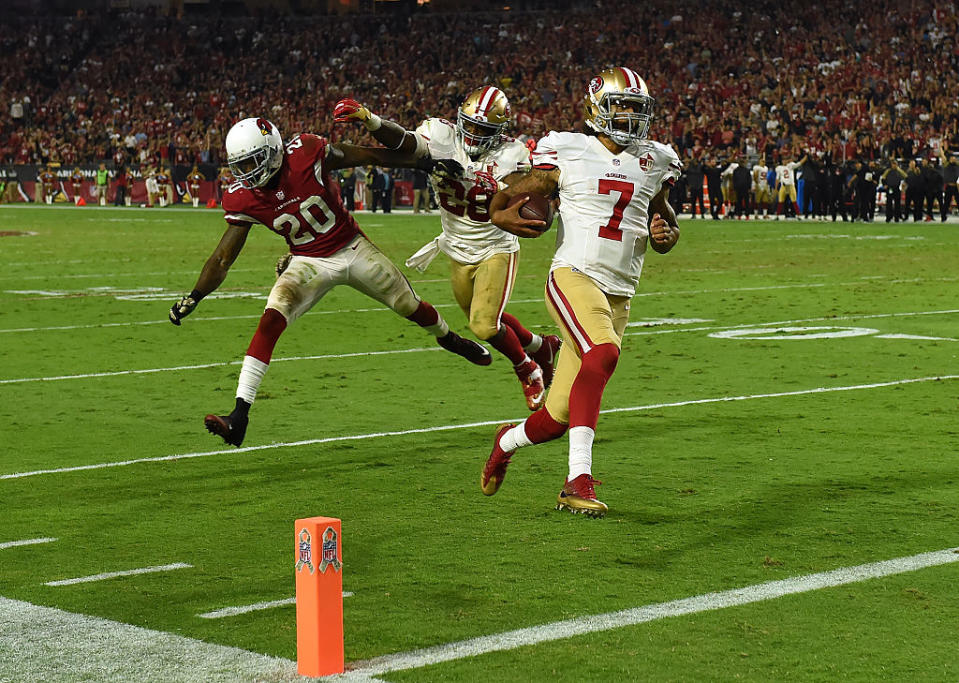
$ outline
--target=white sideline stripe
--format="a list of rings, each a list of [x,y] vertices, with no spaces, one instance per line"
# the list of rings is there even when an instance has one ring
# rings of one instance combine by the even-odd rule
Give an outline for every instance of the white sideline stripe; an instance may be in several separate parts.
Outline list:
[[[256,611],[264,610],[294,604],[296,603],[296,597],[263,602],[242,606],[229,607],[195,615],[201,618],[210,619],[229,617]],[[344,591],[341,597],[346,598],[354,595],[352,592]]]
[[[67,467],[6,474],[0,475],[0,480],[18,479],[40,475],[66,473],[132,465],[141,463],[174,461],[182,459],[234,454],[321,444],[430,433],[496,425],[512,420],[521,421],[526,418],[513,418],[507,420],[502,418],[478,422],[444,425],[413,429],[320,438],[255,446],[215,450]],[[749,395],[719,397],[601,410],[601,414],[642,411],[685,406],[804,395],[878,388],[928,382],[959,379],[959,375],[943,375],[889,381],[876,383],[833,387],[821,387],[810,389]]]
[[[26,539],[23,540],[11,541],[0,543],[0,550],[9,548],[54,542],[58,540],[57,538],[46,537],[42,538]]]
[[[884,334],[882,335],[876,335],[877,338],[892,339],[920,340],[939,341],[959,341],[959,339],[955,338],[932,336],[901,334]]]
[[[0,380],[0,385],[33,382],[41,382],[108,377],[200,369],[237,365],[242,365],[242,361],[229,361],[185,366],[94,373],[32,378],[20,378]],[[406,349],[383,351],[357,352],[351,353],[279,358],[273,358],[271,362],[335,359],[424,352],[440,351],[444,349],[438,347]]]
[[[413,669],[449,661],[597,632],[645,623],[665,618],[692,614],[745,605],[802,593],[959,562],[959,547],[806,575],[614,612],[583,617],[500,633],[408,652],[389,655],[352,663],[351,671],[360,675],[378,675],[390,672]]]
[[[951,314],[959,313],[959,308],[950,310],[845,316],[822,317],[761,323],[747,323],[735,325],[718,325],[699,327],[674,328],[663,330],[627,332],[623,336],[641,336],[704,331],[746,329],[758,326],[772,326],[813,322],[852,320]],[[227,361],[183,366],[55,376],[47,377],[0,379],[0,385],[33,382],[41,382],[110,377],[201,369],[234,365],[242,365],[242,361]],[[440,350],[439,346],[385,351],[361,352],[293,357],[274,357],[271,362],[336,359],[355,357],[411,353]],[[934,340],[959,341],[951,338],[902,335],[875,335],[879,338],[903,338],[921,340]],[[114,323],[100,326],[121,326],[131,324],[155,324],[153,323]],[[254,317],[260,316],[236,316],[232,318],[217,318],[221,320]],[[33,329],[74,329],[72,326],[59,328],[32,328]],[[358,309],[354,312],[376,311],[381,309]],[[27,331],[31,328],[22,328],[8,331]],[[642,321],[630,324],[642,324]],[[330,312],[316,312],[321,314]]]
[[[177,681],[183,683],[218,683],[266,681],[307,681],[297,675],[296,664],[289,660],[205,642],[173,634],[0,597],[0,651],[12,654],[0,658],[0,681],[84,680],[117,683],[131,681]]]
[[[54,587],[72,585],[129,576],[169,571],[188,568],[192,568],[192,565],[184,563],[173,563],[171,564],[104,573],[82,577],[46,582],[44,585]]]

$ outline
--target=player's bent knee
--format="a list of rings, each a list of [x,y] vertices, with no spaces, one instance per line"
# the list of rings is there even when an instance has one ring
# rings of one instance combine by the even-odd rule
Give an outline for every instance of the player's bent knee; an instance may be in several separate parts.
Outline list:
[[[480,340],[487,341],[495,337],[501,328],[493,320],[470,320],[469,327],[472,333]]]
[[[389,304],[390,308],[399,315],[405,318],[416,312],[420,302],[412,292],[408,290],[401,292],[395,296]]]

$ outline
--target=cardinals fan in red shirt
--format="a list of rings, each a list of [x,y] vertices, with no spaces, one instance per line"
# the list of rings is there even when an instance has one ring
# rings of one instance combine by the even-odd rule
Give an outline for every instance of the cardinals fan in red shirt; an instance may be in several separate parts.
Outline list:
[[[242,445],[248,424],[248,414],[279,338],[288,325],[313,307],[325,294],[338,285],[347,285],[377,300],[435,336],[440,346],[480,366],[491,363],[490,353],[480,345],[454,334],[432,305],[420,299],[402,273],[365,236],[342,203],[333,170],[369,164],[414,168],[417,156],[405,152],[343,144],[332,144],[313,134],[300,134],[284,143],[276,126],[264,118],[247,118],[232,126],[225,141],[228,163],[237,182],[230,186],[222,201],[228,228],[202,270],[193,291],[173,305],[168,316],[175,326],[195,309],[198,303],[221,285],[242,249],[252,226],[260,223],[286,240],[291,254],[278,265],[278,277],[270,293],[265,310],[243,360],[233,411],[227,415],[206,415],[205,428],[236,447]],[[429,165],[443,167],[445,162],[428,160]],[[390,121],[380,121],[381,126],[397,126]]]

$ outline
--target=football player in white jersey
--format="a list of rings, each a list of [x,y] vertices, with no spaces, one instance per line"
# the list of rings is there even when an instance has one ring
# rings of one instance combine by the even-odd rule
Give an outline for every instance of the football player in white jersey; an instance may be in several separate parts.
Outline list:
[[[772,191],[767,181],[768,169],[765,162],[765,158],[763,155],[752,168],[752,184],[754,195],[754,203],[756,212],[758,217],[761,211],[763,216],[768,217],[769,207],[772,197]]]
[[[471,331],[509,359],[522,386],[527,406],[533,412],[541,407],[553,374],[553,359],[562,341],[555,335],[540,336],[531,332],[514,316],[505,311],[516,276],[519,253],[519,239],[491,223],[488,211],[489,199],[500,189],[526,175],[530,169],[529,151],[526,145],[504,134],[511,120],[509,100],[499,88],[485,85],[472,91],[458,108],[456,124],[441,118],[427,118],[412,133],[383,122],[355,100],[343,100],[334,107],[334,122],[358,121],[364,124],[382,145],[403,151],[417,151],[434,159],[453,159],[463,167],[459,173],[430,176],[440,207],[442,233],[407,260],[407,265],[423,271],[440,251],[449,258],[453,296],[467,317]]]
[[[644,81],[631,69],[617,67],[606,69],[590,81],[585,97],[586,129],[583,133],[551,132],[539,141],[532,155],[533,169],[527,176],[494,196],[489,209],[493,222],[505,230],[521,236],[538,237],[537,222],[519,217],[520,202],[507,209],[509,198],[529,192],[560,196],[557,245],[546,287],[546,304],[564,337],[564,345],[544,407],[518,425],[502,425],[496,432],[494,446],[482,472],[481,487],[485,495],[493,495],[502,484],[511,456],[517,448],[553,440],[569,431],[569,471],[555,507],[600,518],[608,507],[596,498],[592,473],[592,447],[603,391],[618,362],[622,336],[628,320],[629,303],[639,280],[647,244],[659,253],[666,253],[676,244],[680,234],[675,213],[667,200],[669,189],[682,172],[681,162],[672,147],[646,139],[655,104]]]

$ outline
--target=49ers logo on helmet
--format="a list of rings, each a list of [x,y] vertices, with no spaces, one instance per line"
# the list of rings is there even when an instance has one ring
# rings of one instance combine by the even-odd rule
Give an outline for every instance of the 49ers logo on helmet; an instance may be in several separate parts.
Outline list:
[[[600,90],[604,84],[604,79],[600,76],[596,76],[590,81],[589,85],[589,89],[590,93],[594,94]]]
[[[267,136],[271,133],[271,125],[266,119],[262,118],[258,118],[256,121],[256,125],[257,125],[262,135]]]

